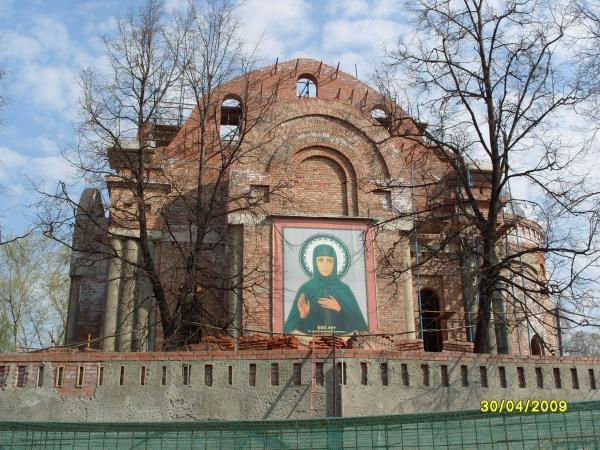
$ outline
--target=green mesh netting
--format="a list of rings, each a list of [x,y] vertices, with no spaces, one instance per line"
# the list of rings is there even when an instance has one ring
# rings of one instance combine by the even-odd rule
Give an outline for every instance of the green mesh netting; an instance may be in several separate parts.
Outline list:
[[[176,422],[164,423],[78,423],[34,422],[0,422],[0,449],[56,448],[83,449],[336,449],[430,449],[434,448],[521,449],[543,448],[562,449],[600,449],[600,401],[572,403],[568,412],[540,414],[486,414],[476,411],[347,418],[330,418],[303,420],[231,421]]]

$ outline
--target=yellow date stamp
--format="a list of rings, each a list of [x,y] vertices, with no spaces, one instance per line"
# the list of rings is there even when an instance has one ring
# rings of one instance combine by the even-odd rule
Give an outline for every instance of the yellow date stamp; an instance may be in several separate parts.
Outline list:
[[[481,400],[480,405],[480,411],[483,413],[563,413],[568,411],[568,402],[564,400],[544,400],[532,399],[518,400],[503,399],[499,400]]]

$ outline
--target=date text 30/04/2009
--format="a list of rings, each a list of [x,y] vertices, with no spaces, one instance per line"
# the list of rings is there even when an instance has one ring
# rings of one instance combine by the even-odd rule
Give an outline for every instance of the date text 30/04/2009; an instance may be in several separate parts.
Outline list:
[[[482,400],[480,403],[480,411],[483,413],[514,413],[512,412],[521,413],[565,413],[568,409],[568,403],[564,400],[539,400],[535,399],[517,400],[511,400],[504,399],[500,400]]]

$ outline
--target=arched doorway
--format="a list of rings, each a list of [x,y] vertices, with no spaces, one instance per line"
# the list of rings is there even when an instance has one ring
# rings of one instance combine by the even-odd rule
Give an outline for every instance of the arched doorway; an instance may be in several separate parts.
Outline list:
[[[428,352],[438,352],[442,351],[442,337],[440,313],[440,303],[438,297],[434,291],[430,289],[421,290],[422,332],[424,350]]]
[[[538,335],[536,334],[532,337],[531,342],[531,354],[534,355],[541,356],[545,354],[544,348],[544,344],[542,338]]]

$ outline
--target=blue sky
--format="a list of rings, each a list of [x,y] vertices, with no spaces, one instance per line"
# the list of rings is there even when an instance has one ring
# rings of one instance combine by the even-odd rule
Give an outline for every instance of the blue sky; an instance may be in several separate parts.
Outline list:
[[[80,69],[92,65],[102,65],[102,47],[98,38],[102,34],[109,34],[114,30],[115,18],[137,3],[112,0],[0,0],[0,60],[9,74],[2,88],[10,103],[0,112],[0,227],[3,234],[18,233],[30,225],[34,212],[29,207],[37,198],[31,188],[32,182],[41,183],[49,190],[59,179],[69,178],[71,170],[60,154],[61,149],[78,141],[73,122],[77,119],[77,100],[80,93],[77,78]],[[359,78],[366,79],[381,52],[382,42],[392,42],[405,28],[399,2],[391,0],[333,0],[325,2],[314,0],[248,0],[243,5],[242,14],[244,35],[249,43],[259,42],[260,63],[272,64],[278,56],[281,60],[297,57],[312,57],[334,66],[339,62],[342,69],[352,73],[356,63]],[[185,6],[186,0],[164,0],[166,11],[174,11]]]
[[[74,125],[78,112],[77,101],[80,94],[77,78],[81,68],[103,65],[103,50],[98,37],[102,34],[111,34],[115,26],[115,19],[141,0],[124,1],[114,0],[0,0],[0,62],[9,73],[1,89],[10,103],[0,111],[0,227],[4,239],[11,234],[17,234],[31,226],[35,210],[29,207],[39,199],[32,189],[33,182],[51,191],[58,181],[68,179],[73,172],[61,155],[61,149],[77,143],[77,135]],[[390,43],[411,32],[401,0],[246,0],[242,9],[243,33],[249,44],[261,40],[259,65],[273,64],[277,57],[282,60],[298,57],[311,57],[334,66],[339,62],[341,69],[353,74],[356,63],[359,78],[368,81],[369,74],[379,60],[384,42]],[[554,133],[576,147],[582,138],[580,117],[568,114],[554,119]],[[532,197],[535,191],[527,183],[516,180],[511,186],[516,198]],[[584,161],[579,161],[578,168],[597,174],[597,158],[594,152]],[[172,12],[184,7],[187,0],[164,0],[166,10]],[[563,48],[568,56],[574,52],[573,47]]]

